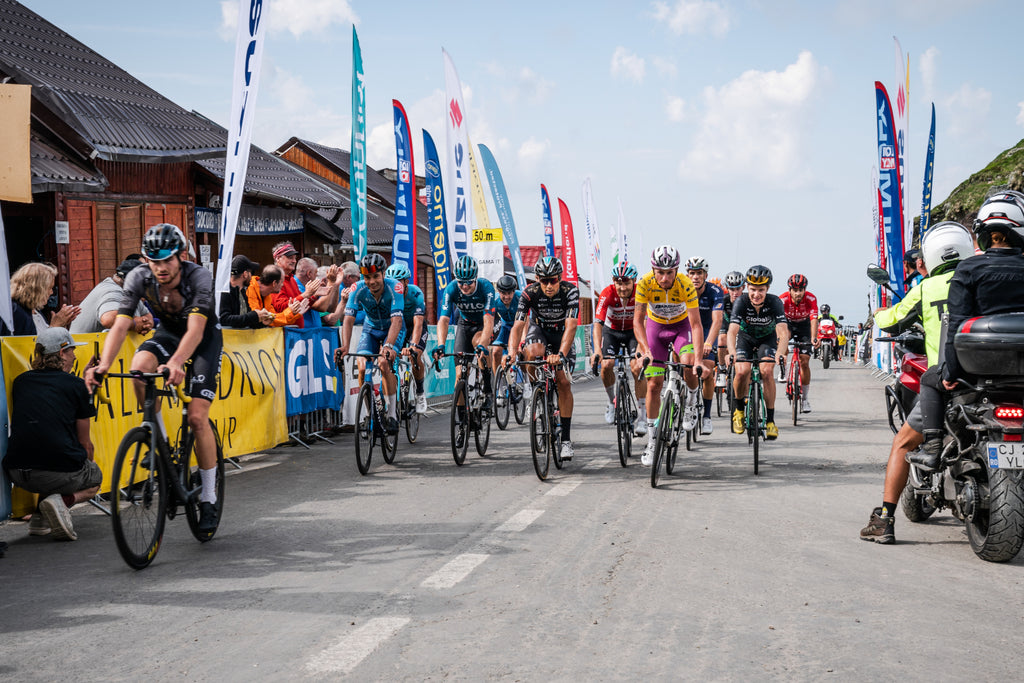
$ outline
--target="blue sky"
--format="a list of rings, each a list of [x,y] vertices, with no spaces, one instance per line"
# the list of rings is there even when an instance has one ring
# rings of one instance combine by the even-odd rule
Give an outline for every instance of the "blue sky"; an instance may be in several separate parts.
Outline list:
[[[849,318],[864,318],[868,286],[863,267],[874,258],[869,185],[876,152],[873,81],[882,80],[893,93],[896,76],[894,34],[911,57],[908,206],[919,212],[930,102],[936,103],[937,119],[935,202],[1000,152],[1024,138],[1024,83],[1017,72],[1023,11],[1019,3],[960,0],[842,0],[834,2],[691,0],[655,2],[370,2],[334,0],[265,0],[269,32],[255,124],[255,143],[271,151],[293,135],[347,148],[350,137],[351,25],[358,27],[366,76],[369,163],[378,168],[395,166],[391,98],[403,101],[414,133],[417,173],[422,174],[421,127],[443,145],[444,75],[441,48],[447,49],[460,72],[472,142],[490,147],[501,167],[522,244],[542,243],[539,183],[570,205],[581,252],[585,243],[580,189],[585,176],[592,180],[604,254],[621,199],[627,228],[649,250],[661,242],[709,259],[713,276],[761,262],[774,270],[778,293],[789,273],[804,272],[818,298]],[[196,0],[161,3],[22,0],[26,5],[179,104],[225,124],[229,111],[236,3]]]

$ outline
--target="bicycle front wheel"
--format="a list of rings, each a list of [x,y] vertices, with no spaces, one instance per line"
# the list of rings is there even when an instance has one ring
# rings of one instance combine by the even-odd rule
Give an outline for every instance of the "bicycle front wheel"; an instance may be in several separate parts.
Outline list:
[[[676,416],[675,397],[670,394],[664,398],[661,408],[657,430],[651,473],[651,486],[656,488],[658,484],[662,459],[666,456],[669,449]]]
[[[761,432],[761,422],[762,418],[760,414],[761,392],[761,386],[759,382],[752,382],[751,389],[751,397],[748,401],[748,405],[750,410],[750,419],[749,428],[752,439],[754,472],[756,476],[759,472],[759,448]]]
[[[542,384],[534,388],[531,404],[530,419],[530,438],[531,450],[535,471],[539,479],[543,481],[547,478],[550,464],[550,437],[549,433],[551,428],[549,416],[546,412],[546,389]]]
[[[355,451],[357,466],[361,475],[366,475],[369,471],[373,448],[376,436],[375,432],[376,426],[374,413],[372,388],[370,382],[365,382],[357,395],[356,420],[354,429]]]
[[[160,467],[160,457],[151,449],[151,438],[149,430],[143,427],[135,427],[127,433],[117,450],[112,471],[110,499],[111,518],[116,545],[124,561],[134,569],[143,569],[153,561],[159,549],[165,524],[168,501],[167,481]]]
[[[478,406],[474,411],[475,415],[474,422],[474,439],[476,448],[478,455],[482,457],[486,455],[490,434],[491,420],[484,417],[482,408]]]
[[[416,442],[420,425],[420,416],[415,407],[417,395],[411,385],[408,385],[403,393],[403,401],[401,405],[402,415],[404,415],[405,429],[408,443],[412,444]]]
[[[801,385],[799,379],[799,375],[795,373],[796,381],[791,378],[792,386],[791,393],[792,407],[792,417],[793,425],[797,427],[799,414],[801,407]]]
[[[216,532],[222,514],[225,488],[225,467],[221,440],[212,419],[209,424],[214,436],[216,448],[215,483],[216,501],[215,505],[216,519],[216,525],[211,532],[200,532],[199,527],[199,513],[198,502],[200,498],[198,494],[185,504],[186,517],[191,532],[195,538],[201,542],[206,542],[212,539]],[[194,433],[190,432],[189,458],[183,462],[189,473],[187,490],[200,489],[202,484],[198,461],[194,446]]]
[[[494,389],[494,408],[495,422],[500,430],[505,430],[508,424],[511,411],[512,398],[507,377],[507,373],[503,371],[499,371],[496,375]]]
[[[518,397],[514,402],[513,409],[514,416],[517,424],[521,425],[525,422],[527,413],[529,409],[528,402],[523,395],[523,388],[526,384],[518,383],[514,387],[513,394]]]
[[[620,381],[617,387],[615,414],[619,460],[622,467],[627,467],[631,449],[633,424],[630,419],[630,399],[628,386]]]
[[[456,464],[460,466],[464,465],[468,444],[470,419],[468,401],[467,388],[465,380],[459,380],[452,395],[450,430],[450,436],[453,458]]]

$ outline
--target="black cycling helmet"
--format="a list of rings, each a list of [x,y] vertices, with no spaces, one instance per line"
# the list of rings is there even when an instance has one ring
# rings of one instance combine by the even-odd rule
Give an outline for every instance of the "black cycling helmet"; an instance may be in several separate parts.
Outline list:
[[[368,253],[360,260],[360,274],[367,275],[385,271],[387,267],[386,261],[382,255],[378,253]]]
[[[770,285],[772,281],[772,274],[769,268],[762,265],[755,265],[748,269],[746,276],[747,283],[751,285]]]
[[[499,292],[514,292],[517,287],[517,283],[516,279],[508,275],[504,275],[498,279],[495,284],[496,288]]]
[[[538,278],[560,277],[563,272],[563,267],[561,262],[558,258],[550,256],[544,256],[535,264],[534,271]]]
[[[738,271],[732,271],[727,273],[724,279],[724,283],[728,289],[738,289],[742,287],[745,279],[743,274]]]
[[[146,258],[152,261],[161,261],[166,260],[179,253],[185,248],[185,238],[177,226],[167,223],[162,223],[153,226],[147,231],[143,239],[142,247]]]
[[[793,274],[788,280],[787,284],[790,289],[806,289],[808,282],[806,276],[799,274]]]

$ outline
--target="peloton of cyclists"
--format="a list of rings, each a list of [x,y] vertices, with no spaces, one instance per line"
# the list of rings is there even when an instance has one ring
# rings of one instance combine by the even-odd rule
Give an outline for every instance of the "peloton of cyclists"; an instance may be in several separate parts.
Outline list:
[[[704,333],[699,310],[697,293],[688,276],[679,273],[680,255],[674,247],[663,245],[654,250],[651,261],[652,269],[636,285],[633,329],[640,353],[652,363],[647,367],[647,397],[648,443],[641,460],[642,466],[650,466],[653,462],[656,429],[661,403],[661,391],[664,383],[665,369],[664,363],[678,353],[682,363],[694,365],[694,356],[704,358]],[[687,389],[684,406],[682,425],[684,430],[693,429],[697,422],[696,403],[698,395],[698,377],[694,370],[704,368],[698,364],[695,368],[685,368],[683,375]]]
[[[743,434],[747,390],[750,377],[752,362],[760,362],[766,409],[766,438],[772,440],[778,438],[778,429],[774,421],[774,407],[776,388],[773,372],[776,361],[782,362],[789,338],[789,330],[782,301],[777,296],[767,293],[773,277],[771,271],[763,265],[755,265],[748,270],[746,276],[747,292],[740,297],[733,309],[728,336],[729,351],[736,364],[734,387],[735,404],[732,420],[733,433]]]
[[[615,397],[614,356],[623,351],[632,356],[637,349],[637,340],[633,331],[635,304],[635,290],[638,273],[634,265],[624,262],[616,265],[611,272],[613,282],[601,292],[594,318],[594,364],[600,363],[600,374],[608,399],[604,420],[609,424],[613,424],[615,419]],[[631,358],[630,368],[634,378],[639,414],[633,427],[635,434],[642,435],[647,433],[646,402],[646,379],[641,375],[642,365],[639,359]]]
[[[534,268],[537,280],[522,291],[514,325],[510,336],[509,349],[519,349],[520,340],[524,342],[523,354],[528,361],[544,357],[550,365],[558,367],[555,377],[561,423],[562,443],[560,454],[563,460],[571,460],[575,454],[571,436],[571,428],[574,400],[571,387],[571,376],[560,363],[564,357],[570,369],[575,365],[575,332],[578,325],[579,291],[576,285],[562,280],[563,268],[561,261],[555,257],[545,256],[538,260]],[[505,363],[512,361],[511,354]]]
[[[426,413],[427,405],[424,387],[425,367],[422,356],[426,346],[427,332],[425,324],[425,304],[423,292],[417,285],[410,284],[411,272],[405,263],[392,263],[385,272],[385,276],[400,282],[405,289],[403,317],[406,333],[405,341],[400,352],[410,359],[416,387],[416,412],[420,414]]]
[[[818,309],[817,298],[807,290],[808,280],[803,274],[793,274],[788,281],[788,291],[779,296],[783,303],[792,343],[799,347],[801,390],[801,412],[807,413],[811,412],[808,394],[811,375],[809,362],[812,347],[817,348],[820,343],[817,338],[818,320],[815,314]],[[787,372],[793,372],[795,368],[788,368]]]
[[[714,431],[711,419],[711,408],[714,396],[715,383],[713,379],[716,365],[718,339],[723,328],[725,294],[719,286],[707,280],[708,268],[707,260],[699,256],[694,256],[685,263],[686,272],[698,294],[698,306],[705,337],[704,356],[698,360],[704,366],[702,386],[703,414],[701,425],[701,434],[709,435]]]
[[[745,276],[738,271],[731,271],[722,279],[728,298],[723,309],[723,321],[718,340],[718,375],[716,381],[716,387],[725,388],[728,382],[728,330],[733,307],[745,290]]]

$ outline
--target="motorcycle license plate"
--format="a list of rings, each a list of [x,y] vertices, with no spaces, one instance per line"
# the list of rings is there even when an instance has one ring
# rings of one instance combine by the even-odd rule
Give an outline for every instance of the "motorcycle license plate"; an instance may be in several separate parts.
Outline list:
[[[1019,443],[997,443],[988,445],[989,466],[994,469],[1024,469],[1024,442]]]

